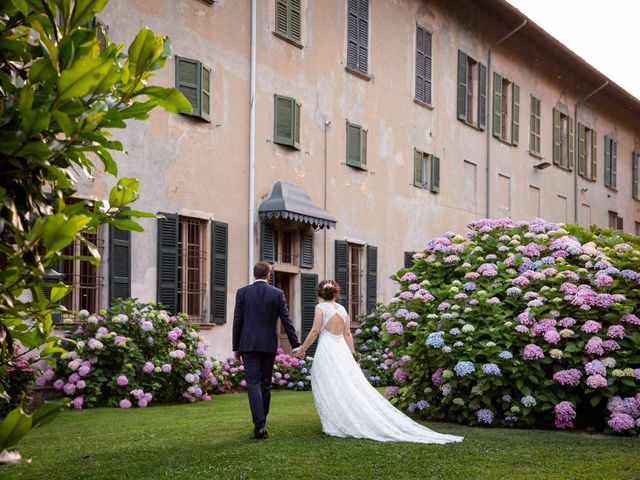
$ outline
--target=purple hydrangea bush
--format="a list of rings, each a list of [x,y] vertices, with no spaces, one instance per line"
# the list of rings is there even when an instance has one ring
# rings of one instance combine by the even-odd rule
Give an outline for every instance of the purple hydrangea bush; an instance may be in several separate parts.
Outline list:
[[[359,362],[362,369],[369,381],[374,385],[386,386],[393,384],[393,375],[397,368],[403,365],[403,360],[395,358],[391,346],[384,342],[381,335],[382,329],[376,317],[372,315],[367,317],[362,317],[359,328],[355,329],[354,336],[355,346],[359,356]]]
[[[80,325],[72,331],[68,331],[59,344],[67,351],[58,355],[55,370],[48,366],[38,381],[40,385],[51,385],[72,400],[72,406],[77,409],[96,406],[111,406],[123,408],[146,407],[152,403],[185,401],[210,400],[210,394],[213,390],[214,364],[206,358],[206,344],[184,315],[173,316],[152,303],[145,304],[130,300],[116,302],[115,306],[106,311],[91,315],[85,311],[80,312]]]
[[[467,240],[450,232],[429,242],[423,251],[415,253],[413,266],[396,274],[400,289],[387,305],[380,306],[372,323],[378,325],[395,356],[405,361],[392,367],[396,388],[391,396],[398,405],[423,416],[475,425],[566,428],[583,427],[638,434],[640,425],[640,238],[612,230],[555,224],[538,219],[527,222],[499,219],[471,222]],[[424,400],[430,407],[419,410],[414,407]]]

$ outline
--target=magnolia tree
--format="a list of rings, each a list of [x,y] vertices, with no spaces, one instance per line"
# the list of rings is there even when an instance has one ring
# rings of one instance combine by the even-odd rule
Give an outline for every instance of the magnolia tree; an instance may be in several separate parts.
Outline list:
[[[169,40],[144,28],[128,48],[111,43],[106,37],[98,39],[92,21],[108,0],[0,0],[0,185],[0,401],[10,402],[10,363],[32,360],[36,349],[45,360],[61,350],[52,334],[52,314],[59,308],[58,303],[70,290],[64,283],[46,283],[47,274],[56,274],[49,267],[62,258],[60,252],[75,240],[82,242],[91,254],[84,261],[99,263],[99,252],[84,235],[94,233],[100,225],[108,223],[125,230],[142,230],[132,218],[151,215],[133,210],[122,211],[138,197],[138,181],[130,178],[120,179],[106,200],[71,202],[79,177],[91,178],[96,171],[95,161],[99,161],[107,174],[117,176],[117,166],[111,152],[124,150],[121,143],[112,139],[108,130],[125,127],[128,119],[145,120],[157,105],[173,111],[191,110],[188,101],[175,89],[147,85],[152,73],[162,67],[170,54]],[[50,420],[60,405],[44,405],[36,412],[28,415],[20,405],[8,414],[0,426],[0,462],[19,461],[19,455],[6,452],[31,428]],[[16,347],[19,343],[25,350],[16,358]]]
[[[400,291],[376,316],[387,342],[394,342],[394,379],[398,384],[387,391],[399,405],[422,416],[478,425],[571,428],[578,426],[621,432],[640,432],[640,248],[639,238],[616,231],[558,225],[539,220],[515,223],[506,219],[472,222],[467,240],[451,232],[430,241],[424,250],[415,254],[413,266],[397,273]]]

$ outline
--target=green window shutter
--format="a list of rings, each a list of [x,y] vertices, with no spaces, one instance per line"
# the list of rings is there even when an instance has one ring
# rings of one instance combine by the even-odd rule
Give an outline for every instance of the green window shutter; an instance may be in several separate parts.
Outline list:
[[[177,313],[178,270],[178,235],[179,225],[178,216],[174,214],[164,213],[159,213],[167,218],[158,220],[157,271],[157,301],[173,314]]]
[[[425,31],[424,40],[424,99],[425,103],[430,104],[432,103],[432,33]]]
[[[416,99],[425,102],[425,64],[424,60],[425,56],[424,51],[424,37],[426,33],[424,29],[417,25],[416,32],[416,48],[415,95]]]
[[[302,232],[300,238],[300,259],[301,257],[300,266],[303,268],[314,268],[314,237],[313,232],[308,232]]]
[[[612,188],[617,188],[617,142],[612,139],[611,144],[612,142],[611,155],[611,184]]]
[[[501,138],[502,126],[502,77],[498,74],[494,72],[493,79],[493,135],[496,137]]]
[[[188,99],[192,106],[192,116],[201,117],[201,74],[202,68],[201,63],[196,60],[175,56],[176,72],[176,88]]]
[[[336,240],[335,243],[335,281],[339,284],[341,292],[340,294],[341,302],[346,309],[349,310],[349,283],[348,260],[348,245],[346,241]]]
[[[356,69],[358,68],[358,4],[359,0],[348,0],[348,12],[347,35],[347,39],[348,43],[347,48],[347,65],[349,68]]]
[[[210,276],[210,307],[211,323],[220,324],[226,323],[227,305],[228,264],[228,224],[214,221],[211,225],[211,250],[210,255],[211,261],[210,265],[211,269]]]
[[[607,136],[605,136],[605,140],[604,163],[604,182],[605,186],[612,187],[611,178],[611,148],[612,140]]]
[[[211,75],[211,71],[209,68],[202,66],[201,75],[201,118],[209,122],[211,121],[210,112],[210,89],[211,83],[210,79]]]
[[[561,116],[560,111],[554,108],[553,111],[553,136],[552,134],[553,144],[552,159],[554,164],[560,165],[561,161],[561,126],[560,128],[561,120]]]
[[[294,126],[294,148],[300,150],[300,134],[301,112],[300,114],[301,108],[301,104],[298,102],[294,102],[294,118],[293,122]]]
[[[468,66],[467,55],[459,50],[458,53],[458,61],[457,78],[458,82],[457,95],[457,113],[458,119],[465,121],[473,119],[467,119],[467,80],[468,74],[467,70]]]
[[[624,229],[623,222],[623,218],[619,216],[617,218],[616,226],[617,230],[621,231],[621,233]]]
[[[520,91],[519,86],[514,83],[512,85],[512,130],[511,132],[512,136],[511,141],[513,145],[518,145],[519,141],[519,130],[520,122],[519,124],[520,102]]]
[[[313,325],[315,313],[315,308],[317,304],[317,299],[316,290],[318,283],[318,276],[315,274],[302,273],[301,278],[301,337],[306,338]],[[316,344],[313,344],[307,351],[309,355],[313,356],[316,348]]]
[[[291,39],[300,42],[301,40],[301,0],[289,0],[290,11],[289,20],[289,35]]]
[[[116,298],[126,299],[131,297],[131,232],[119,229],[112,223],[109,227],[108,245],[109,251],[109,289],[108,294],[109,306],[113,305]]]
[[[361,133],[362,129],[360,126],[347,122],[347,155],[346,161],[347,165],[355,167],[361,167],[361,158],[362,148],[361,143],[362,137]]]
[[[486,128],[487,106],[487,69],[483,64],[479,63],[478,66],[478,127],[483,130]]]
[[[439,157],[433,156],[431,158],[431,175],[430,188],[431,192],[438,193],[440,189],[440,161]]]
[[[293,98],[281,96],[276,94],[274,97],[274,143],[294,147],[295,145],[295,102]]]
[[[289,35],[289,1],[287,0],[276,0],[275,19],[275,31],[280,34],[288,37]]]
[[[586,127],[580,123],[578,123],[578,164],[577,166],[579,175],[585,175],[586,169]]]
[[[639,168],[639,158],[638,153],[634,152],[632,154],[632,195],[634,199],[640,199],[639,184],[639,177],[640,173]]]
[[[423,161],[423,153],[417,150],[414,150],[414,185],[417,187],[424,188],[424,182]]]
[[[592,141],[591,164],[591,179],[596,181],[597,175],[597,135],[596,131],[592,130]]]
[[[276,262],[276,233],[272,224],[261,222],[260,249],[260,255],[261,261],[272,262]]]
[[[358,70],[362,73],[366,74],[368,71],[368,42],[369,0],[358,0]]]
[[[410,268],[412,267],[414,262],[413,257],[413,256],[415,252],[410,251],[406,251],[405,253],[404,251],[404,268]]]
[[[360,130],[360,163],[363,167],[367,165],[367,143],[368,131],[362,128]]]
[[[569,116],[567,120],[568,124],[567,147],[568,167],[571,171],[574,167],[574,144],[575,140],[574,133],[574,120]]]
[[[378,252],[377,247],[368,245],[366,249],[366,260],[367,264],[366,281],[366,310],[367,314],[371,314],[375,309],[377,301],[377,281],[378,259]]]

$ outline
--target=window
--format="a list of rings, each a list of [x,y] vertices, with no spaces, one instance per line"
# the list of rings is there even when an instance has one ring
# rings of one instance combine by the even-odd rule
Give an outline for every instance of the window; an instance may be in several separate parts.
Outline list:
[[[595,131],[579,123],[578,124],[578,174],[584,178],[590,180],[596,180],[597,162],[597,135]]]
[[[358,244],[340,240],[335,240],[335,278],[341,289],[340,300],[348,311],[353,327],[357,326],[359,322],[359,316],[373,312],[377,301],[377,247],[370,245],[365,246]]]
[[[190,101],[192,108],[192,113],[181,112],[201,119],[210,122],[210,82],[211,70],[203,65],[200,61],[177,56],[175,57],[176,67],[176,88]]]
[[[640,222],[635,221],[635,235],[640,236]]]
[[[276,0],[275,17],[275,34],[280,37],[290,41],[299,46],[301,41],[301,0]]]
[[[632,197],[637,200],[640,200],[640,153],[636,152],[632,152]]]
[[[468,124],[484,129],[486,125],[486,67],[461,51],[458,51],[458,77],[457,100],[457,114],[458,118]]]
[[[419,188],[427,189],[435,193],[439,192],[439,158],[429,154],[414,150],[414,185]]]
[[[362,260],[364,248],[362,245],[348,244],[348,256],[349,302],[348,311],[351,319],[352,327],[359,324],[358,318],[364,311],[362,287],[364,277],[363,262]]]
[[[541,103],[540,99],[531,94],[530,99],[530,130],[529,149],[530,153],[537,155],[541,155]]]
[[[261,225],[261,260],[276,263],[307,268],[313,268],[314,264],[313,230],[302,229],[296,224],[290,222],[268,223],[263,222]]]
[[[292,98],[278,95],[274,95],[274,143],[291,147],[300,150],[300,115],[301,105]]]
[[[346,144],[346,164],[356,168],[366,169],[367,161],[367,130],[360,126],[351,123],[347,121]]]
[[[623,218],[619,216],[617,212],[609,211],[608,214],[608,224],[609,228],[617,229],[618,230],[623,231]]]
[[[98,267],[85,260],[63,258],[59,266],[60,280],[72,287],[72,291],[62,299],[61,304],[71,312],[77,312],[84,309],[90,312],[97,312],[100,308],[100,291],[103,285],[103,279],[100,275]],[[71,244],[64,248],[62,252],[62,257],[91,257],[88,247],[78,240],[74,240]],[[101,255],[103,250],[103,240],[99,234],[86,234],[82,235],[97,247]],[[67,315],[73,319],[74,314]]]
[[[209,6],[212,6],[215,0],[199,0],[203,3]]]
[[[190,320],[197,323],[205,323],[205,313],[204,309],[207,284],[205,268],[207,256],[206,240],[207,222],[203,220],[186,217],[179,217],[178,242],[178,301],[177,305],[178,311],[188,314]]]
[[[573,169],[574,139],[573,120],[567,115],[563,113],[558,109],[553,108],[553,163],[562,168],[569,170]]]
[[[605,145],[604,168],[604,185],[612,189],[617,189],[617,142],[612,138],[608,136],[605,136]]]
[[[416,100],[431,106],[432,100],[432,33],[417,25],[416,36]]]
[[[517,145],[519,140],[519,86],[494,72],[493,81],[493,135],[498,138],[513,145]]]
[[[347,69],[365,75],[368,73],[368,44],[369,0],[348,0],[347,48]]]

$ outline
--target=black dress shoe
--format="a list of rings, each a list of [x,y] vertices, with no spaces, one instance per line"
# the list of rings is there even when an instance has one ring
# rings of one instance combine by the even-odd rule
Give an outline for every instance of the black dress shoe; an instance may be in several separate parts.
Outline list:
[[[263,440],[268,438],[268,434],[267,429],[263,427],[263,428],[254,430],[254,438],[259,440]]]

